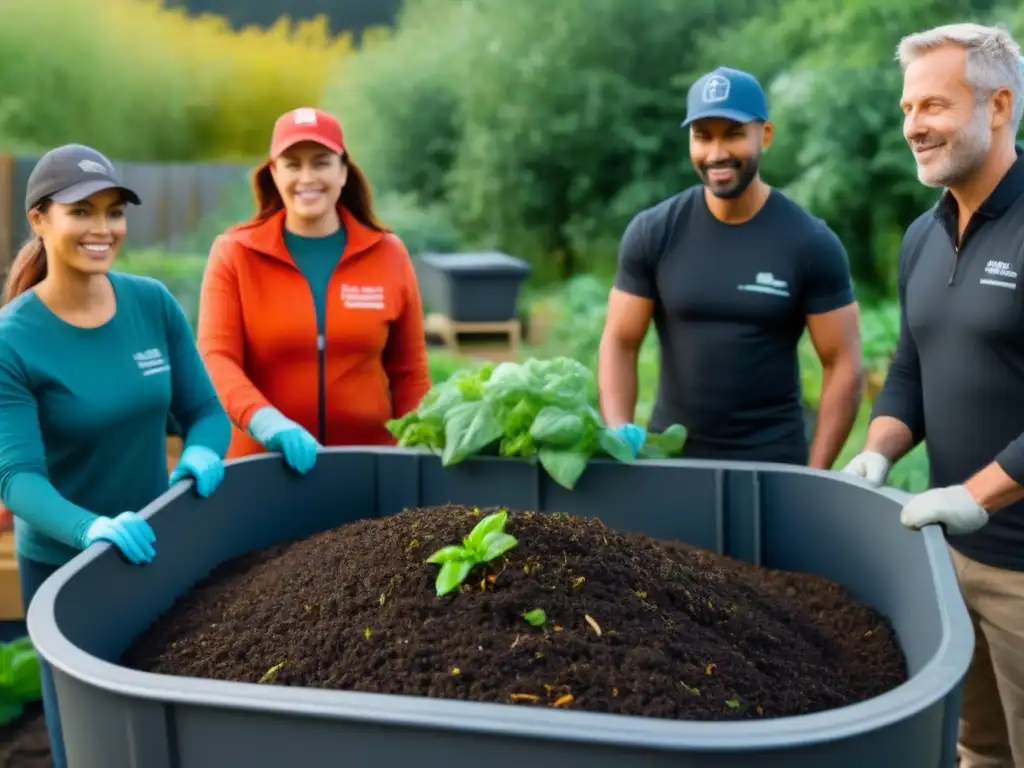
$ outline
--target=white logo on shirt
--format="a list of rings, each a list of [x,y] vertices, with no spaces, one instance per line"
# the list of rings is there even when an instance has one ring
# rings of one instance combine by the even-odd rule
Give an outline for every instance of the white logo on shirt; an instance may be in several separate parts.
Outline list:
[[[986,277],[982,277],[979,282],[984,285],[1006,288],[1013,290],[1017,287],[1017,274],[1012,265],[1006,262],[995,260],[989,260],[984,269]]]
[[[345,309],[358,309],[381,310],[385,308],[384,286],[374,286],[341,284],[341,298]]]
[[[775,278],[773,274],[769,272],[762,272],[756,274],[754,283],[742,284],[738,285],[738,290],[768,294],[784,297],[790,297],[788,286],[786,281]]]
[[[170,371],[170,367],[161,351],[155,348],[151,348],[142,352],[135,353],[133,357],[143,376],[149,376]]]

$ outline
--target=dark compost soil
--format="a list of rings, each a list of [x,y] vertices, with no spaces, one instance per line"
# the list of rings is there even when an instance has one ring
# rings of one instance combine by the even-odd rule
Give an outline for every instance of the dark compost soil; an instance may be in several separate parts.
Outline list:
[[[220,680],[415,695],[694,720],[716,720],[797,715],[843,706],[882,694],[906,680],[905,662],[886,620],[822,577],[764,570],[679,543],[614,532],[597,519],[510,512],[506,529],[520,544],[497,561],[474,568],[460,590],[438,599],[433,588],[438,566],[423,562],[439,547],[458,543],[488,511],[450,506],[409,510],[390,518],[367,520],[249,555],[224,565],[172,607],[127,651],[123,663],[139,670]],[[548,618],[542,627],[531,626],[522,615],[540,607]]]
[[[19,720],[0,728],[0,768],[52,768],[52,764],[47,732],[40,703],[26,707],[23,717]]]

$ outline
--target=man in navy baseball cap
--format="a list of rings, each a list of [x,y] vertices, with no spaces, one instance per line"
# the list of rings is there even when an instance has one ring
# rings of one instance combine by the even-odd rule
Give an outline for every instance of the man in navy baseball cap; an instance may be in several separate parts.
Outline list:
[[[688,91],[687,115],[681,126],[690,128],[691,159],[698,175],[711,193],[720,199],[735,199],[740,197],[757,177],[762,153],[771,142],[774,129],[768,119],[767,99],[758,79],[745,72],[727,67],[719,67],[698,79]]]
[[[636,422],[637,358],[652,324],[661,347],[659,395],[646,429],[658,433],[673,424],[684,424],[688,432],[683,458],[784,463],[830,469],[848,436],[860,403],[862,370],[857,310],[844,246],[825,222],[761,178],[759,164],[774,135],[764,91],[755,76],[721,66],[699,78],[689,89],[686,120],[691,162],[701,181],[637,213],[623,234],[600,347],[598,382],[603,419],[632,449],[639,451],[647,436]],[[797,347],[806,328],[822,366],[824,380],[813,438],[804,422]]]

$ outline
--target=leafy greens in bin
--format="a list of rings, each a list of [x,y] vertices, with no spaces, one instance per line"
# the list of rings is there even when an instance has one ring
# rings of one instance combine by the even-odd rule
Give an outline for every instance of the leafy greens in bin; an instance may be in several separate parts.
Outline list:
[[[25,637],[6,644],[0,644],[0,727],[9,724],[22,717],[24,704],[40,700],[42,695],[39,660],[29,638]]]
[[[594,374],[578,361],[563,356],[547,360],[531,359],[523,363],[491,363],[458,372],[442,383],[432,387],[416,410],[388,422],[388,428],[402,448],[422,447],[441,454],[443,466],[451,466],[478,454],[537,459],[557,483],[572,490],[592,456],[603,455],[628,463],[634,460],[629,448],[605,426],[596,407],[597,389]],[[674,425],[661,434],[649,434],[639,458],[666,458],[680,454],[688,432],[682,425]]]

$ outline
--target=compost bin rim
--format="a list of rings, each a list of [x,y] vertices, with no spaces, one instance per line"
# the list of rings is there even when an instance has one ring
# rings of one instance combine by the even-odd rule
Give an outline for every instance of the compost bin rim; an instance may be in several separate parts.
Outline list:
[[[639,716],[517,707],[501,703],[487,703],[403,695],[272,686],[181,677],[136,671],[96,658],[73,645],[57,627],[53,609],[59,589],[78,571],[113,548],[103,542],[74,557],[41,586],[28,610],[27,625],[37,651],[56,669],[85,684],[117,695],[170,704],[389,724],[418,729],[430,728],[668,750],[682,748],[729,752],[797,747],[837,741],[882,728],[924,710],[949,693],[948,676],[934,676],[936,670],[960,669],[965,674],[973,651],[973,638],[953,635],[951,610],[963,613],[960,624],[968,622],[965,605],[954,599],[952,608],[939,601],[944,640],[934,655],[914,677],[882,695],[855,704],[811,714],[754,721],[683,721]],[[891,488],[874,489],[860,478],[806,467],[746,462],[685,460],[649,460],[645,466],[706,466],[721,470],[815,475],[861,487],[902,504],[910,495]],[[930,526],[921,531],[934,575],[933,586],[940,596],[960,594],[941,528]],[[191,491],[194,483],[190,480],[175,485],[138,513],[147,519],[180,495]],[[423,454],[412,449],[340,447],[320,449],[320,453]],[[225,462],[226,468],[254,461],[281,461],[275,454],[257,454]],[[478,461],[510,461],[502,458],[482,458]]]

